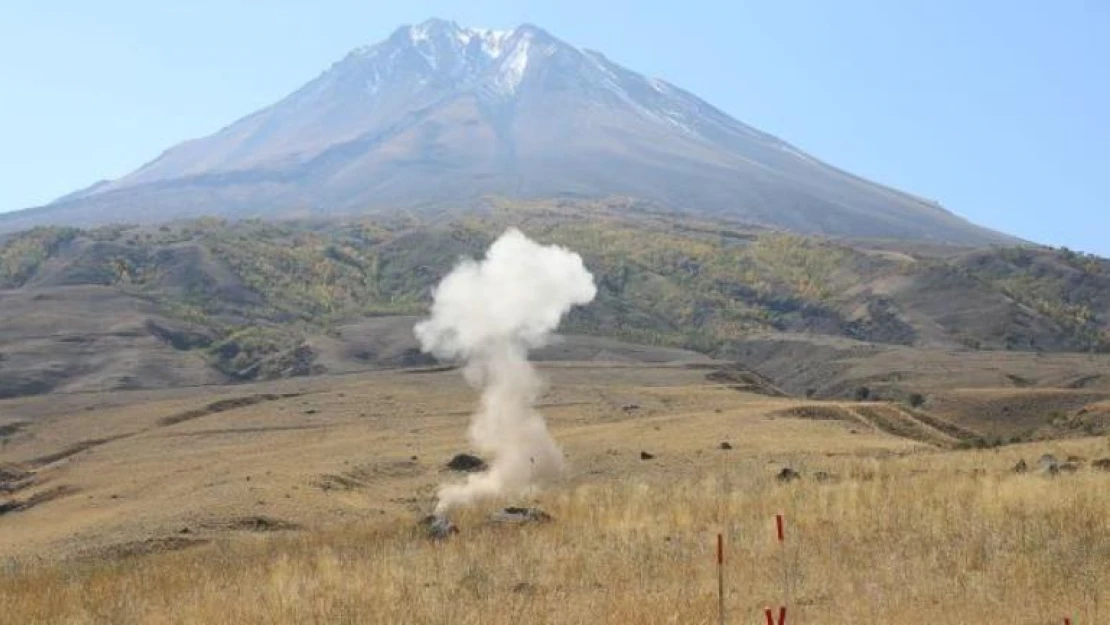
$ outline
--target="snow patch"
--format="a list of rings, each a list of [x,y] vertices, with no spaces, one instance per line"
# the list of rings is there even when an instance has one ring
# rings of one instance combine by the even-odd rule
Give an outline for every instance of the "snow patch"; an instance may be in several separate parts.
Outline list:
[[[493,80],[498,92],[507,95],[515,93],[522,81],[528,65],[532,41],[531,34],[525,34],[519,38],[502,60],[498,74]]]
[[[433,70],[438,70],[438,60],[436,56],[434,48],[431,50],[428,49],[429,45],[425,43],[428,40],[424,40],[420,44],[414,45],[414,49],[424,58],[429,67]]]
[[[504,45],[513,32],[473,28],[466,28],[455,31],[455,40],[463,50],[474,41],[479,41],[481,51],[492,60],[500,59],[504,51]]]
[[[410,26],[409,33],[410,39],[414,45],[422,42],[430,40],[429,29],[427,23],[414,26]]]

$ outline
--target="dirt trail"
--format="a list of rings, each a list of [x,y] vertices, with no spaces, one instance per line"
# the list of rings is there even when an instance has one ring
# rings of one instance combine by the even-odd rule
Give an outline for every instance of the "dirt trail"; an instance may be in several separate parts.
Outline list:
[[[896,404],[875,402],[864,404],[814,404],[797,406],[779,413],[787,417],[817,420],[834,420],[859,423],[883,432],[941,447],[955,447],[960,441],[976,438],[979,434],[922,411],[903,407]]]

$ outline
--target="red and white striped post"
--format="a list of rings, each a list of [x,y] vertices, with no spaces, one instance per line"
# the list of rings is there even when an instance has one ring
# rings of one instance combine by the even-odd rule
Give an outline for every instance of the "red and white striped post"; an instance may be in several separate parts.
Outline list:
[[[786,606],[780,606],[777,622],[775,618],[773,609],[770,607],[765,607],[764,611],[766,623],[766,625],[786,625]]]
[[[717,547],[716,554],[717,558],[718,580],[718,607],[719,625],[725,625],[725,620],[724,582],[724,571],[723,567],[724,561],[724,550],[723,533],[717,533]]]
[[[768,625],[786,625],[786,619],[787,607],[789,603],[789,567],[787,555],[785,547],[785,522],[783,514],[779,513],[775,515],[776,527],[776,535],[780,548],[780,553],[782,562],[783,580],[783,592],[784,604],[780,606],[777,624],[773,619],[773,611],[769,608],[766,609],[765,614]]]

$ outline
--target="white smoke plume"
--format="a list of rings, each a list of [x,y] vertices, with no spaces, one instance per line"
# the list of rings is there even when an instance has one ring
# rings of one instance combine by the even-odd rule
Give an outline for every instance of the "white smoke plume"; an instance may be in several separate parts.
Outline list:
[[[454,507],[497,496],[511,496],[558,476],[564,468],[564,456],[549,434],[543,417],[533,407],[542,389],[541,379],[528,361],[527,350],[545,345],[563,317],[573,306],[586,304],[596,296],[596,287],[580,256],[562,247],[539,245],[514,228],[508,230],[490,246],[483,261],[463,260],[435,289],[431,317],[414,327],[423,350],[443,359],[465,359],[464,375],[471,385],[482,390],[480,408],[473,416],[468,435],[479,452],[490,457],[489,470],[469,475],[465,483],[445,485],[440,490],[436,513],[441,514]]]

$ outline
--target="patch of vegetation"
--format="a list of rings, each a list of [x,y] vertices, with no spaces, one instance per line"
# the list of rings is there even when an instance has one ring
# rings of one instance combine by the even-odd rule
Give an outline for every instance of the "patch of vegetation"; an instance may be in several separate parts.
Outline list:
[[[0,248],[0,288],[18,288],[34,275],[44,262],[52,256],[61,246],[77,237],[81,232],[75,228],[52,227],[39,227],[13,236],[6,240]]]
[[[202,219],[153,227],[117,226],[86,231],[63,228],[40,228],[10,237],[0,246],[0,288],[20,288],[51,259],[73,266],[69,283],[111,284],[154,302],[170,317],[201,327],[214,338],[208,352],[223,371],[265,373],[266,363],[297,350],[307,330],[326,332],[341,320],[365,316],[423,314],[436,284],[462,256],[478,256],[509,225],[516,225],[541,242],[563,245],[581,254],[597,281],[600,293],[594,303],[569,315],[566,330],[718,354],[733,341],[755,332],[777,331],[825,334],[883,343],[914,344],[918,335],[907,314],[916,300],[871,287],[891,280],[925,289],[971,289],[1011,299],[1049,321],[1039,326],[990,320],[1000,330],[953,328],[950,339],[978,349],[1039,348],[1042,343],[1075,349],[1110,350],[1110,263],[1102,259],[1040,248],[1001,248],[948,257],[873,253],[851,245],[808,237],[739,228],[734,225],[669,218],[648,211],[631,217],[602,202],[500,202],[490,214],[424,224],[409,218],[316,222]],[[82,242],[91,253],[63,252]]]

